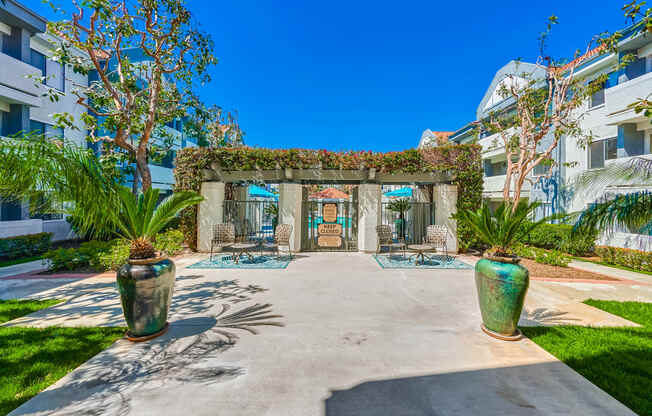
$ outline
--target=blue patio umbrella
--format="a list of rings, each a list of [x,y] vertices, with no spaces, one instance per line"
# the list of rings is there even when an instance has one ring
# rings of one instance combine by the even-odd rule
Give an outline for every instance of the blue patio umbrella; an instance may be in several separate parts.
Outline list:
[[[389,197],[412,197],[413,190],[409,187],[405,187],[398,189],[384,193],[384,196]]]
[[[270,192],[265,189],[255,185],[250,185],[248,188],[248,193],[249,197],[262,198],[269,198],[278,199],[278,196]]]

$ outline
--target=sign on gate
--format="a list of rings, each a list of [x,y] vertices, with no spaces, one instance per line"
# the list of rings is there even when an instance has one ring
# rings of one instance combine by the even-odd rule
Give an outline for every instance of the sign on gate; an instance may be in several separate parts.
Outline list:
[[[324,204],[322,209],[323,221],[326,223],[333,223],[337,222],[337,215],[338,213],[337,204],[331,203],[327,203],[325,204]]]
[[[342,234],[342,225],[337,223],[331,224],[327,224],[323,223],[318,225],[318,234],[321,235],[332,235],[341,236]]]

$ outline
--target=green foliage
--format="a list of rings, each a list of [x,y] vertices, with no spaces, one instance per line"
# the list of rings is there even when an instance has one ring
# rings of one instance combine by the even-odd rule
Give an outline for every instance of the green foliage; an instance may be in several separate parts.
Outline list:
[[[591,382],[640,415],[652,415],[652,353],[652,303],[603,301],[589,299],[584,303],[640,324],[641,328],[624,327],[612,328],[597,328],[576,326],[526,327],[520,328],[527,337],[565,363]]]
[[[398,213],[400,216],[400,218],[403,218],[405,213],[411,208],[410,200],[406,198],[400,198],[391,201],[387,206],[390,211]]]
[[[0,324],[10,321],[17,318],[57,304],[62,302],[59,300],[54,299],[46,300],[22,300],[14,299],[12,300],[0,300]]]
[[[542,224],[523,236],[523,243],[540,248],[556,250],[578,256],[588,255],[593,253],[598,232],[595,230],[588,230],[582,233],[573,233],[573,226],[566,224]]]
[[[534,223],[527,222],[527,218],[540,204],[536,202],[531,204],[522,199],[514,209],[512,204],[508,201],[501,203],[492,214],[487,203],[476,211],[468,210],[458,211],[456,218],[471,228],[482,242],[490,245],[489,253],[496,255],[511,255],[516,243],[521,242],[523,236],[542,224],[544,220]]]
[[[7,259],[15,259],[23,257],[31,257],[43,253],[49,249],[52,235],[51,233],[38,233],[36,234],[32,234],[0,239],[0,258]]]
[[[155,249],[160,252],[170,256],[173,256],[180,253],[183,249],[184,236],[182,232],[178,229],[174,229],[157,235],[154,244]]]
[[[582,213],[575,226],[578,232],[581,233],[588,229],[597,229],[609,232],[615,227],[621,225],[627,227],[632,230],[639,230],[646,233],[652,231],[652,192],[641,191],[622,195],[618,195],[612,198],[603,199],[593,204]]]
[[[571,261],[571,257],[557,250],[548,250],[516,243],[513,248],[513,253],[518,256],[534,260],[538,263],[562,267],[567,267],[569,262]]]
[[[99,272],[118,269],[127,262],[130,252],[130,242],[123,239],[116,239],[108,241],[95,240],[83,243],[77,248],[62,248],[48,251],[43,257],[50,261],[49,271],[68,271],[91,270]],[[179,254],[183,248],[183,234],[178,230],[169,230],[157,235],[153,245],[155,250],[167,255],[172,256]]]
[[[112,222],[112,211],[116,206],[118,182],[114,170],[102,164],[90,150],[80,148],[72,144],[63,145],[61,142],[49,140],[42,135],[27,135],[17,139],[0,137],[0,197],[11,199],[26,199],[33,200],[43,195],[43,188],[48,190],[48,200],[52,204],[36,207],[41,213],[60,212],[71,214],[77,221],[75,227],[79,234],[94,238],[106,238],[112,235],[114,228]],[[57,210],[52,207],[64,207]]]
[[[398,152],[381,153],[369,152],[332,152],[324,150],[288,149],[283,150],[241,147],[233,148],[186,148],[177,153],[175,176],[175,190],[190,190],[199,192],[202,180],[202,170],[216,164],[226,171],[269,170],[289,168],[319,168],[329,170],[358,170],[362,168],[372,168],[381,173],[414,173],[421,172],[450,174],[458,188],[458,210],[477,209],[481,204],[483,177],[480,149],[478,144],[449,144],[436,147]],[[181,228],[190,247],[196,249],[197,239],[197,207],[191,207],[181,212]],[[468,226],[461,224],[458,228],[458,243],[461,251],[477,243],[477,238]]]
[[[189,191],[176,192],[167,197],[157,205],[159,193],[159,189],[151,188],[136,196],[131,193],[128,189],[123,187],[118,192],[120,207],[115,212],[114,222],[118,230],[118,234],[131,243],[130,258],[147,258],[152,256],[153,249],[149,248],[157,233],[176,217],[179,212],[188,207],[197,204],[204,199],[195,192]],[[139,244],[145,245],[144,250]]]
[[[652,252],[648,252],[630,249],[605,246],[597,246],[595,250],[596,254],[601,258],[604,263],[612,264],[626,267],[641,271],[652,272]]]

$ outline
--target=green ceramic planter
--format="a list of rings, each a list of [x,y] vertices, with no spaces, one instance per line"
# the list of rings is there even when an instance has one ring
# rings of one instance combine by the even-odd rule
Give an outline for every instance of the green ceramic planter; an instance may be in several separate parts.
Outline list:
[[[127,336],[134,339],[148,337],[163,332],[167,326],[167,318],[173,293],[175,278],[175,264],[169,258],[154,258],[156,259],[132,260],[117,271],[117,283],[120,294],[124,316],[129,330]]]
[[[476,263],[475,270],[475,278],[479,302],[484,328],[489,331],[506,338],[518,335],[517,324],[522,310],[525,297],[529,284],[529,271],[518,263],[497,261],[493,259],[483,258]]]

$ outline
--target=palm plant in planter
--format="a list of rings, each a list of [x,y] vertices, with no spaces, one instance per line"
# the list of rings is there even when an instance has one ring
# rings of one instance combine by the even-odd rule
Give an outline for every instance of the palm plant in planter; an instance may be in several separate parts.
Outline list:
[[[113,212],[113,220],[120,236],[130,242],[130,252],[128,262],[117,271],[117,281],[125,319],[129,328],[128,338],[135,341],[149,339],[161,334],[167,329],[167,319],[175,281],[175,265],[172,260],[155,252],[153,242],[157,234],[183,209],[200,202],[203,198],[194,192],[175,192],[158,203],[159,190],[152,188],[138,195],[134,195],[129,189],[123,187],[118,190],[118,206]]]
[[[540,204],[535,202],[530,204],[522,199],[515,207],[509,202],[504,202],[492,213],[486,204],[476,211],[460,211],[457,215],[458,220],[465,222],[489,248],[482,259],[477,262],[475,268],[475,279],[483,322],[482,329],[491,336],[505,340],[515,340],[521,338],[517,325],[529,284],[529,271],[519,263],[521,259],[512,253],[512,247],[526,235],[548,219],[544,219],[533,223],[528,222],[528,217]]]
[[[405,198],[399,198],[401,199],[396,199],[390,202],[387,207],[390,211],[395,212],[399,214],[399,218],[395,222],[396,226],[397,236],[401,239],[405,239],[405,214],[411,207],[409,199]]]

